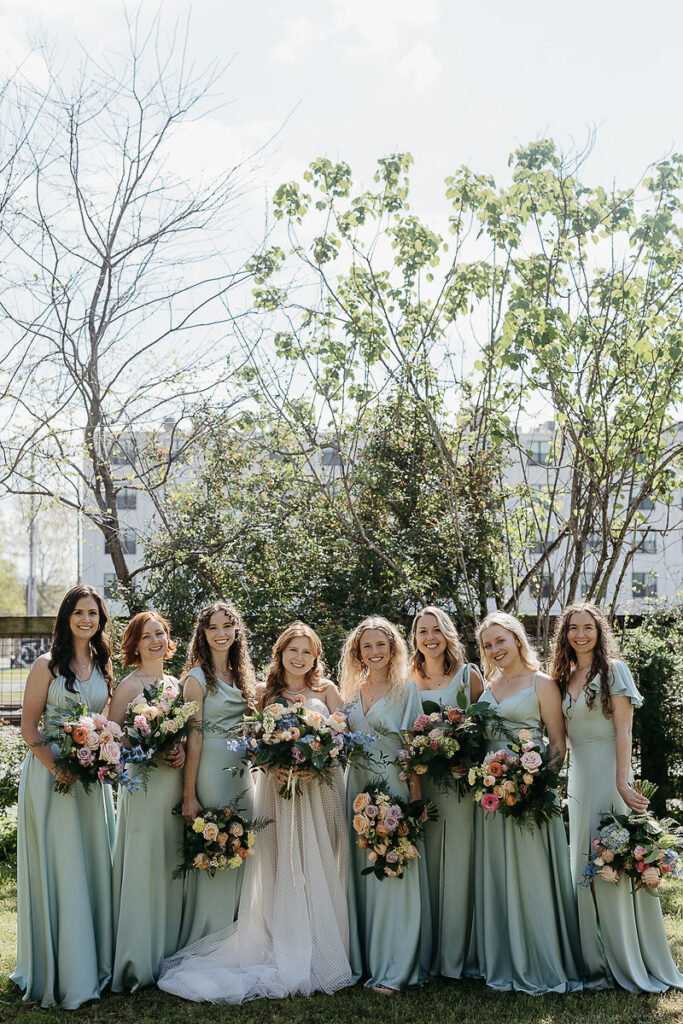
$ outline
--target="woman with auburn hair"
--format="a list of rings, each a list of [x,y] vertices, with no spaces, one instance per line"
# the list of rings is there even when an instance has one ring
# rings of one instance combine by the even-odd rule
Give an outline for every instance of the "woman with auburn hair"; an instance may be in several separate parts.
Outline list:
[[[54,753],[39,730],[44,715],[61,711],[69,717],[74,703],[86,705],[89,713],[102,713],[108,704],[113,681],[110,656],[109,617],[99,593],[93,587],[78,585],[67,592],[57,614],[50,652],[37,658],[26,680],[22,716],[22,735],[29,748],[19,786],[17,870],[18,898],[17,966],[11,978],[24,990],[24,999],[73,1010],[98,995],[110,981],[112,969],[111,849],[114,837],[114,817],[111,786],[95,786],[88,793],[82,785],[72,785],[67,793],[54,792],[55,780],[66,784],[74,782],[74,776],[55,765]]]
[[[199,815],[204,807],[224,807],[240,801],[247,816],[251,816],[252,786],[230,769],[241,765],[241,757],[227,749],[227,736],[254,704],[256,697],[255,675],[248,649],[246,627],[237,609],[228,601],[216,601],[200,610],[190,643],[185,669],[183,693],[186,700],[198,702],[198,710],[190,721],[193,727],[188,735],[183,784],[182,815],[188,823]],[[183,947],[224,927],[235,920],[238,910],[243,871],[239,870],[218,871],[213,879],[204,871],[192,871],[186,879],[183,915],[179,945]]]
[[[488,986],[499,990],[532,993],[580,991],[584,985],[584,968],[581,955],[576,901],[562,817],[524,831],[511,819],[496,814],[487,817],[480,806],[475,813],[475,892],[472,940],[465,973],[485,979]],[[480,699],[498,713],[503,729],[515,735],[524,728],[536,742],[542,742],[545,729],[549,746],[557,764],[563,763],[566,747],[560,692],[551,678],[539,670],[539,663],[517,618],[499,611],[486,616],[477,631],[483,668],[487,685]],[[489,730],[487,747],[492,752],[508,745],[505,733]]]
[[[644,812],[649,801],[634,789],[631,768],[631,733],[633,710],[643,704],[628,667],[618,659],[618,649],[608,621],[600,608],[588,602],[568,606],[558,619],[555,633],[552,675],[560,690],[571,750],[568,785],[572,877],[577,885],[580,931],[583,954],[590,976],[604,987],[615,983],[631,991],[660,992],[670,987],[683,988],[683,978],[671,957],[659,901],[643,890],[632,892],[629,880],[611,881],[607,864],[606,878],[598,876],[588,889],[580,885],[601,815],[613,808],[617,813]]]
[[[290,800],[279,797],[279,789],[288,776],[267,770],[258,774],[255,799],[255,816],[270,822],[257,838],[254,857],[247,862],[237,924],[180,952],[165,963],[159,987],[184,998],[217,1003],[239,1003],[249,999],[307,995],[317,991],[332,993],[351,984],[346,886],[348,845],[342,771],[337,769],[329,785],[300,772]],[[321,643],[316,633],[302,622],[292,622],[276,640],[262,698],[263,706],[283,699],[292,706],[301,703],[324,719],[343,706],[337,689],[324,675]]]
[[[431,956],[431,931],[430,900],[424,848],[399,882],[377,880],[374,874],[362,875],[363,870],[369,866],[366,854],[352,837],[349,879],[349,911],[351,934],[351,964],[355,981],[365,976],[366,984],[382,994],[390,995],[408,985],[420,983],[428,979]],[[386,776],[387,792],[406,800],[420,798],[420,786],[416,775],[403,782],[393,762],[402,743],[401,730],[410,728],[422,709],[419,690],[408,678],[407,646],[394,625],[381,616],[372,616],[362,621],[345,640],[340,661],[341,692],[348,703],[349,728],[374,736],[369,754],[385,757],[380,771]],[[350,767],[347,779],[347,816],[351,821],[355,797],[368,787],[369,773],[358,767]]]
[[[183,882],[172,876],[178,863],[184,823],[172,811],[182,800],[183,782],[181,770],[185,760],[184,746],[178,742],[152,769],[137,792],[122,791],[118,795],[117,830],[113,862],[113,898],[115,945],[112,990],[137,989],[156,982],[164,958],[178,950],[183,904]],[[155,688],[162,682],[166,693],[174,700],[179,691],[177,679],[164,673],[164,663],[177,649],[170,635],[170,625],[158,612],[148,611],[136,614],[126,627],[121,643],[121,662],[134,670],[116,686],[111,702],[110,718],[122,727],[128,707],[142,699],[145,687]]]
[[[425,826],[425,842],[431,901],[433,944],[431,974],[454,978],[462,977],[470,937],[473,908],[473,848],[474,804],[468,797],[462,798],[455,792],[442,792],[424,776],[420,780],[424,797],[438,804],[439,818]],[[457,695],[463,692],[468,704],[478,701],[484,687],[478,668],[465,662],[465,650],[452,620],[445,612],[435,606],[426,606],[414,617],[411,632],[412,655],[410,661],[411,677],[420,691],[421,702],[432,701],[445,706],[457,706]]]

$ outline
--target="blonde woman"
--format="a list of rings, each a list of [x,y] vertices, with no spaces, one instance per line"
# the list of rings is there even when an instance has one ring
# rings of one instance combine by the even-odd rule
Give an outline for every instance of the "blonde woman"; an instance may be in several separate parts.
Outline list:
[[[421,782],[424,797],[433,801],[439,806],[439,819],[426,825],[425,840],[431,904],[433,943],[431,974],[454,978],[462,977],[471,931],[473,904],[473,848],[474,806],[471,800],[454,792],[442,792],[423,775]],[[427,606],[416,615],[411,630],[412,655],[410,661],[411,678],[419,689],[422,702],[431,701],[444,706],[456,706],[458,693],[463,693],[468,703],[475,703],[483,693],[483,683],[477,667],[466,663],[464,648],[452,619],[438,607]]]
[[[473,933],[466,973],[483,978],[491,988],[535,994],[582,990],[585,972],[581,956],[576,901],[563,822],[559,817],[532,830],[522,830],[512,820],[496,815],[489,816],[478,806],[475,819],[475,893]],[[512,616],[498,611],[486,617],[477,631],[482,666],[487,683],[481,701],[490,704],[501,718],[502,726],[514,734],[523,728],[530,731],[538,742],[547,731],[549,749],[560,763],[564,758],[566,747],[559,688],[540,668],[521,623]],[[504,733],[489,732],[488,749],[493,752],[505,745]]]
[[[352,835],[349,880],[349,908],[351,943],[351,964],[355,980],[366,977],[366,985],[387,996],[407,985],[421,983],[428,978],[431,954],[431,924],[425,853],[411,864],[400,881],[378,880],[373,874],[361,875],[368,864],[366,852],[358,847]],[[386,758],[380,772],[386,777],[387,791],[405,800],[420,797],[419,781],[413,776],[408,783],[399,779],[397,769],[392,763],[401,744],[400,730],[410,727],[422,709],[418,688],[408,678],[407,646],[394,625],[382,617],[374,616],[364,620],[346,639],[340,661],[341,696],[348,702],[349,729],[374,736],[371,753]],[[369,785],[368,771],[352,767],[347,776],[347,811],[349,822],[353,815],[353,800]]]

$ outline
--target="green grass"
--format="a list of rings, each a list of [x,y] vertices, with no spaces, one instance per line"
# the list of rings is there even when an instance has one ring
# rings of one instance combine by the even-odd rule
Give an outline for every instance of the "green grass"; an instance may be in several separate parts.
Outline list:
[[[0,1023],[47,1024],[70,1021],[86,1024],[195,1024],[231,1022],[242,1024],[406,1024],[574,1024],[680,1024],[683,1020],[683,993],[671,992],[661,996],[635,996],[622,991],[581,995],[530,997],[492,992],[479,982],[435,982],[388,999],[357,986],[332,996],[274,1001],[259,1000],[240,1007],[215,1006],[184,1002],[152,987],[134,995],[108,995],[75,1011],[44,1010],[33,1004],[22,1003],[18,990],[7,978],[14,965],[16,936],[16,884],[5,864],[0,866]],[[674,957],[680,965],[683,961],[683,892],[680,888],[665,892],[663,902]]]

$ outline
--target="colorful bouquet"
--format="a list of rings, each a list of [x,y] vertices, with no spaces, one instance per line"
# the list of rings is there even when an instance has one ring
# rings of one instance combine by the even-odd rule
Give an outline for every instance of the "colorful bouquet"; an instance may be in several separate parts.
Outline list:
[[[283,700],[279,700],[244,718],[240,728],[241,738],[227,741],[229,749],[241,753],[252,767],[285,769],[289,777],[279,790],[280,797],[290,798],[296,785],[297,772],[314,772],[322,782],[331,782],[331,769],[338,765],[342,767],[363,761],[367,756],[364,745],[371,738],[359,733],[349,733],[345,711],[339,710],[327,716],[308,708],[302,703],[290,706]]]
[[[470,769],[468,778],[472,798],[489,813],[496,813],[513,818],[520,827],[530,827],[534,820],[538,825],[562,814],[556,792],[560,773],[542,742],[536,742],[528,729],[518,731],[518,742],[513,742],[510,750],[504,748],[486,755],[482,763]]]
[[[402,877],[407,863],[419,856],[417,844],[422,836],[425,822],[439,818],[435,804],[422,800],[406,802],[386,792],[382,780],[371,783],[367,790],[357,795],[353,802],[353,828],[358,833],[357,846],[368,851],[369,866],[362,870],[362,874],[374,874],[380,881],[386,877]]]
[[[679,879],[683,878],[683,864],[678,852],[683,844],[683,829],[671,818],[658,820],[650,812],[617,814],[612,810],[601,815],[598,834],[592,841],[593,850],[584,870],[581,885],[589,886],[596,877],[606,882],[615,883],[622,877],[630,878],[633,892],[642,888],[654,896],[659,896],[658,888],[664,875]],[[656,790],[656,786],[645,782],[649,796]]]
[[[245,860],[254,854],[255,833],[270,823],[269,819],[251,821],[242,815],[240,806],[221,808],[204,808],[200,815],[185,824],[183,843],[183,862],[174,872],[173,877],[179,877],[194,869],[206,871],[213,878],[218,870],[231,870],[241,867]],[[180,807],[176,807],[172,813],[181,814]]]
[[[67,716],[64,709],[54,711],[46,717],[43,733],[45,742],[56,748],[55,762],[58,767],[69,773],[88,790],[95,784],[109,784],[121,786],[134,791],[139,788],[139,780],[131,779],[127,771],[127,752],[120,742],[123,734],[118,724],[97,713],[89,713],[86,705],[69,702],[71,713]],[[57,779],[54,786],[55,792],[66,793],[73,784]]]
[[[161,681],[153,686],[144,686],[139,699],[129,704],[124,721],[124,732],[133,747],[140,750],[148,761],[154,755],[164,754],[183,738],[189,730],[189,720],[198,709],[198,702],[185,702],[181,693],[169,684]]]
[[[404,746],[397,753],[396,763],[399,768],[399,778],[406,779],[412,773],[425,776],[442,790],[457,789],[459,796],[469,791],[470,785],[468,778],[470,769],[481,760],[487,722],[499,716],[485,704],[469,705],[465,693],[459,692],[456,698],[457,707],[440,705],[430,700],[423,703],[423,713],[416,718],[411,729],[401,733]]]

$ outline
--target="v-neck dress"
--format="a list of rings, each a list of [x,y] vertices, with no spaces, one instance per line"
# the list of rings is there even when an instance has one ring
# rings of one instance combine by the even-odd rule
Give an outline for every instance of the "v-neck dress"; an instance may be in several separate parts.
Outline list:
[[[627,813],[628,809],[616,787],[616,733],[613,718],[603,716],[600,695],[600,679],[597,675],[587,686],[596,695],[591,707],[587,702],[584,690],[575,701],[566,694],[563,704],[570,744],[570,758],[568,786],[572,875],[577,886],[580,930],[584,960],[592,978],[615,979],[620,986],[631,991],[660,992],[672,987],[683,988],[683,978],[671,957],[659,899],[641,889],[634,893],[627,878],[613,884],[596,877],[591,888],[579,886],[601,815],[613,808],[619,813]],[[627,696],[635,709],[643,703],[627,665],[616,660],[611,667],[609,685],[612,696]]]
[[[11,977],[25,991],[24,1000],[39,1001],[44,1008],[55,1005],[74,1010],[84,1002],[98,997],[111,978],[113,947],[111,887],[111,849],[114,839],[114,812],[111,786],[97,784],[88,793],[80,783],[74,783],[64,795],[54,792],[54,776],[31,751],[25,757],[19,789],[17,869],[18,901],[17,966]],[[106,681],[96,667],[88,681],[76,680],[76,692],[67,691],[65,678],[58,674],[49,685],[45,711],[46,715],[63,709],[68,717],[73,703],[85,704],[89,712],[101,714],[109,698]]]
[[[488,986],[498,990],[534,993],[581,991],[585,972],[581,955],[575,889],[570,871],[568,850],[563,822],[558,816],[549,823],[522,830],[512,819],[497,815],[488,816],[479,805],[475,810],[474,872],[475,890],[473,933],[466,973],[484,978]],[[532,685],[498,702],[487,686],[479,702],[489,703],[502,719],[503,727],[515,733],[524,728],[531,731],[536,741],[542,739],[543,725],[534,679]],[[503,735],[489,732],[487,743],[489,752],[506,746]]]
[[[461,797],[454,791],[443,792],[424,775],[420,779],[424,798],[434,801],[440,811],[438,821],[426,823],[425,842],[431,906],[433,944],[430,974],[454,978],[462,978],[471,931],[473,907],[473,850],[474,804],[468,795]],[[457,694],[462,691],[470,703],[470,681],[471,665],[464,665],[445,688],[433,689],[419,689],[421,701],[432,701],[445,706],[456,706]]]
[[[374,874],[362,875],[362,870],[369,866],[366,852],[358,847],[352,826],[354,798],[370,784],[373,773],[358,767],[350,767],[347,778],[347,809],[350,837],[349,888],[350,961],[355,982],[364,977],[369,988],[379,985],[397,990],[427,980],[431,961],[431,936],[430,901],[424,843],[419,844],[420,858],[408,864],[402,878],[377,879]],[[373,774],[384,777],[388,792],[402,799],[409,800],[408,782],[399,779],[397,767],[392,763],[401,744],[400,730],[409,729],[422,710],[420,692],[412,681],[399,697],[382,697],[364,714],[360,694],[352,701],[348,711],[349,729],[372,735],[374,740],[367,749],[377,757],[383,753],[385,761]]]
[[[204,732],[196,783],[197,800],[205,807],[225,807],[239,801],[247,817],[252,817],[253,799],[253,785],[247,772],[244,777],[225,769],[243,764],[241,755],[227,750],[227,732],[240,723],[244,714],[248,712],[248,706],[240,689],[217,678],[217,693],[207,691],[205,675],[200,667],[194,667],[188,673],[199,681],[204,696],[203,720],[209,728]],[[212,879],[206,871],[192,870],[186,876],[183,912],[178,948],[182,948],[231,924],[237,918],[243,874],[241,870],[218,871]]]

